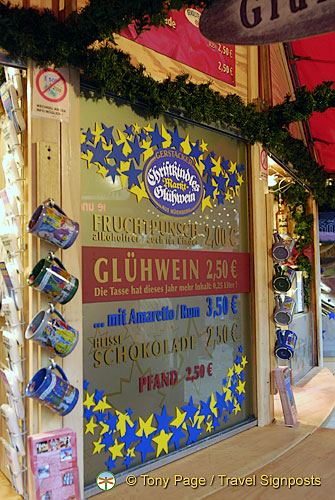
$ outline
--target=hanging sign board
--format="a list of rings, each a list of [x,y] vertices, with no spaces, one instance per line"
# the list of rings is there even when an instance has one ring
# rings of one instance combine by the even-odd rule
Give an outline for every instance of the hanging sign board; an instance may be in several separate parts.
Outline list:
[[[50,118],[65,121],[69,121],[69,96],[68,92],[69,72],[67,68],[58,69],[56,70],[52,68],[40,68],[36,65],[33,66],[33,90],[32,99],[33,103],[32,110],[32,116],[40,118]]]
[[[180,62],[227,83],[235,86],[235,47],[209,41],[201,33],[199,29],[199,21],[202,10],[198,8],[187,8],[180,11],[173,10],[168,12],[165,21],[165,27],[151,28],[138,36],[133,25],[129,25],[126,29],[121,32],[121,35],[170,58]]]
[[[213,0],[201,15],[199,27],[202,34],[210,40],[227,44],[242,45],[261,45],[299,39],[334,31],[335,4],[334,0],[283,0],[279,2],[275,0],[259,2],[258,0]]]

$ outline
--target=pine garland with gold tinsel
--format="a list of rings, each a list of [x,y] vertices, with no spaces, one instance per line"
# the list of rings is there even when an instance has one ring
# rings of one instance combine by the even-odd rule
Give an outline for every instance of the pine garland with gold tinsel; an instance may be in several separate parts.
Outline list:
[[[293,138],[289,132],[289,125],[294,122],[309,119],[313,112],[321,112],[335,106],[335,93],[332,82],[325,82],[310,92],[304,87],[297,89],[294,98],[289,96],[282,103],[259,113],[252,104],[245,105],[241,98],[234,94],[223,96],[210,88],[210,83],[197,85],[191,82],[188,75],[181,75],[173,79],[168,78],[159,83],[146,73],[144,66],[133,66],[128,55],[119,50],[113,42],[113,36],[132,22],[139,33],[153,26],[163,25],[166,14],[166,1],[158,0],[92,0],[79,12],[73,12],[63,23],[57,20],[51,11],[19,8],[0,0],[0,46],[7,51],[12,59],[32,59],[42,66],[53,64],[56,68],[66,64],[80,68],[84,79],[92,82],[100,95],[109,92],[135,103],[143,104],[150,114],[155,117],[167,110],[178,110],[196,121],[207,123],[217,123],[225,127],[238,128],[251,144],[259,142],[272,151],[287,164],[291,164],[299,177],[311,188],[314,198],[329,209],[335,209],[335,188],[327,182],[327,174],[312,158],[302,141]],[[169,9],[179,10],[189,5],[205,7],[209,0],[187,2],[182,0],[169,0]],[[91,44],[108,40],[97,49]]]

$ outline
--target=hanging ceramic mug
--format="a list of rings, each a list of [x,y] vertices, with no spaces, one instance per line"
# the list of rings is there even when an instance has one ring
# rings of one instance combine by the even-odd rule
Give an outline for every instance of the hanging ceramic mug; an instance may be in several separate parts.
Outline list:
[[[46,241],[51,243],[63,249],[69,248],[74,242],[78,235],[79,229],[79,224],[71,219],[58,207],[51,198],[40,204],[33,214],[28,226],[27,231]]]
[[[291,323],[293,318],[293,314],[295,306],[295,302],[291,297],[284,295],[283,299],[280,294],[275,297],[276,303],[276,308],[274,314],[274,318],[275,322],[281,325],[287,325]]]
[[[274,265],[275,271],[275,275],[273,278],[273,289],[277,292],[281,293],[286,292],[291,288],[295,275],[295,270],[288,266],[281,266],[278,264]]]
[[[288,259],[291,255],[295,242],[293,238],[288,235],[282,234],[281,236],[278,232],[274,232],[274,238],[275,242],[272,248],[272,254],[275,259],[279,261],[284,261]]]
[[[50,308],[46,311],[40,311],[33,319],[27,328],[25,334],[26,339],[30,339],[53,352],[55,354],[61,357],[65,357],[72,352],[76,345],[78,340],[78,332],[69,325],[61,313],[50,303]]]
[[[275,349],[275,355],[279,358],[285,360],[289,360],[294,356],[294,352],[297,340],[297,335],[293,331],[289,330],[283,330],[279,329],[276,331],[277,339]]]
[[[34,398],[41,404],[46,406],[59,415],[64,416],[71,412],[78,400],[79,394],[79,390],[70,384],[64,372],[59,365],[53,363],[47,368],[41,368],[30,381],[26,389],[26,396]],[[61,376],[54,373],[53,369],[57,369]]]
[[[57,302],[64,304],[70,301],[77,291],[79,282],[77,278],[69,274],[59,259],[50,251],[46,259],[41,259],[34,267],[27,280],[27,284],[35,289],[44,293]]]

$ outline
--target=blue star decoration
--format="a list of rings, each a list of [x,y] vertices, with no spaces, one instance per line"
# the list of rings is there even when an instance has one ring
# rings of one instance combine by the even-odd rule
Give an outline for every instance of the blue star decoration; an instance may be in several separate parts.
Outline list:
[[[83,384],[83,388],[86,392],[88,388],[88,385],[91,383],[89,382],[88,381],[84,379]]]
[[[105,424],[108,425],[109,429],[109,434],[117,429],[116,424],[117,424],[118,416],[114,416],[111,412],[108,412],[108,416],[107,420],[104,421]]]
[[[83,413],[84,418],[86,418],[88,422],[91,418],[91,417],[95,415],[96,413],[91,409],[93,408],[87,409],[89,408],[84,408],[84,415]]]
[[[155,417],[158,425],[157,428],[156,435],[158,435],[163,429],[167,434],[169,431],[169,425],[173,418],[168,416],[166,410],[166,406],[164,405],[162,410],[161,415],[159,415],[155,413]]]
[[[95,148],[93,147],[95,146],[89,146],[87,149],[93,153],[92,160],[91,158],[91,163],[99,163],[103,166],[106,164],[105,159],[108,153],[108,150],[104,150],[101,140],[99,140],[99,141]]]
[[[87,132],[83,134],[86,136],[86,142],[91,142],[93,145],[94,141],[94,135],[92,133],[90,128],[88,128]]]
[[[112,469],[112,468],[116,468],[116,463],[117,459],[116,457],[113,461],[112,456],[110,456],[108,461],[106,462],[105,463],[105,464],[108,468],[109,473]]]
[[[182,425],[178,427],[173,427],[172,425],[170,428],[170,432],[171,430],[173,434],[169,442],[169,445],[175,444],[175,448],[176,450],[179,449],[179,444],[181,439],[182,439],[187,436],[186,435],[182,430]]]
[[[151,143],[151,147],[155,146],[155,145],[159,147],[157,148],[161,148],[162,142],[166,141],[165,140],[164,137],[160,135],[157,123],[156,123],[154,132],[150,132],[150,134],[152,139]]]
[[[199,148],[199,140],[197,140],[194,146],[191,142],[191,149],[190,156],[196,159],[197,161],[199,158],[199,156],[203,155],[203,153]]]
[[[236,193],[236,187],[238,187],[240,185],[236,177],[235,172],[231,174],[228,172],[229,179],[228,186],[226,187],[231,187],[234,191],[235,195]]]
[[[187,427],[189,434],[187,442],[187,445],[197,441],[197,440],[199,436],[204,430],[195,426],[187,425]]]
[[[211,153],[207,156],[206,160],[202,161],[205,166],[204,173],[203,171],[203,175],[204,177],[207,173],[212,179],[213,176],[212,169],[214,166],[213,162],[212,161],[213,156],[211,156],[215,153]]]
[[[114,159],[117,165],[120,165],[120,162],[123,161],[128,161],[127,155],[126,157],[123,152],[124,144],[125,143],[122,143],[118,145],[114,142],[113,143],[112,151],[110,151],[107,157],[107,159]]]
[[[329,312],[329,319],[335,319],[335,312],[334,311],[330,311],[332,312]]]
[[[204,415],[202,416],[208,417],[204,419],[207,421],[207,419],[210,415],[213,415],[212,411],[210,408],[211,397],[209,397],[206,404],[204,401],[200,401],[201,407],[200,411],[199,412],[199,416]]]
[[[139,144],[138,138],[136,135],[133,142],[128,142],[128,143],[131,148],[131,153],[129,153],[128,158],[133,158],[136,162],[139,166],[140,165],[140,161],[141,155],[145,150],[145,148],[142,148]]]
[[[136,433],[137,423],[132,426],[127,422],[126,423],[126,431],[124,435],[125,436],[120,437],[119,440],[120,441],[125,443],[125,450],[127,450],[134,441],[138,441],[140,439],[137,435],[136,437]]]
[[[173,133],[169,128],[168,131],[170,133],[171,137],[171,143],[170,147],[174,147],[177,149],[175,150],[180,150],[180,145],[185,139],[179,136],[178,128],[176,125]]]
[[[102,127],[104,130],[101,134],[101,136],[105,138],[107,145],[108,145],[113,141],[113,137],[112,133],[114,128],[113,126],[109,127],[108,127],[102,123]]]
[[[152,434],[147,437],[146,437],[144,433],[143,434],[141,441],[135,448],[135,450],[141,452],[142,462],[144,462],[148,453],[153,452],[155,451],[152,445],[151,444],[153,434]]]
[[[128,176],[128,185],[129,189],[134,185],[132,184],[138,185],[136,186],[141,187],[140,184],[138,177],[142,172],[142,170],[141,169],[137,169],[135,168],[133,160],[132,160],[128,170],[123,172],[124,175]]]
[[[124,132],[129,136],[127,137],[131,137],[133,134],[133,127],[134,126],[130,125],[131,126],[125,125],[125,129]]]
[[[105,452],[108,452],[109,447],[114,445],[115,442],[114,441],[112,434],[105,433],[103,436],[103,438],[100,443],[105,445]]]
[[[122,465],[126,465],[127,468],[129,468],[130,464],[135,458],[136,457],[132,457],[129,455],[127,455],[124,460],[122,464]]]
[[[189,405],[185,406],[182,407],[182,410],[186,412],[186,415],[184,421],[186,422],[189,418],[193,419],[194,415],[197,413],[198,409],[198,408],[194,406],[192,396],[191,396],[189,401]]]
[[[98,404],[99,401],[103,401],[103,395],[105,391],[104,390],[100,391],[99,392],[96,388],[95,393],[93,398],[96,404]]]

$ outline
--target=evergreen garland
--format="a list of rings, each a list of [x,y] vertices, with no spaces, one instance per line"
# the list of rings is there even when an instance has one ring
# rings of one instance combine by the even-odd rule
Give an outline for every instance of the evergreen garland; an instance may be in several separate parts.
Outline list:
[[[133,67],[129,56],[113,45],[113,35],[133,23],[138,33],[155,26],[164,25],[167,1],[157,0],[93,0],[79,12],[73,12],[63,23],[57,20],[51,11],[14,7],[8,2],[0,1],[0,46],[7,51],[12,59],[32,59],[44,67],[52,64],[57,67],[67,64],[80,68],[84,79],[92,82],[100,95],[109,92],[136,103],[144,104],[149,113],[155,117],[167,110],[178,110],[197,121],[208,123],[218,123],[225,127],[238,128],[251,144],[259,142],[272,151],[286,164],[291,164],[299,177],[310,187],[316,201],[330,210],[335,209],[335,188],[326,182],[328,175],[311,157],[310,153],[302,141],[295,139],[290,135],[288,127],[293,122],[309,119],[313,112],[322,112],[335,106],[335,93],[332,82],[325,82],[310,92],[304,87],[297,89],[293,100],[289,95],[284,102],[261,112],[257,112],[253,104],[245,105],[239,96],[232,94],[224,96],[210,88],[210,83],[196,85],[190,81],[188,75],[180,75],[173,79],[168,78],[159,83],[146,73],[144,66]],[[205,7],[210,0],[169,0],[169,9],[179,10],[189,5]],[[93,42],[108,40],[97,49]]]

